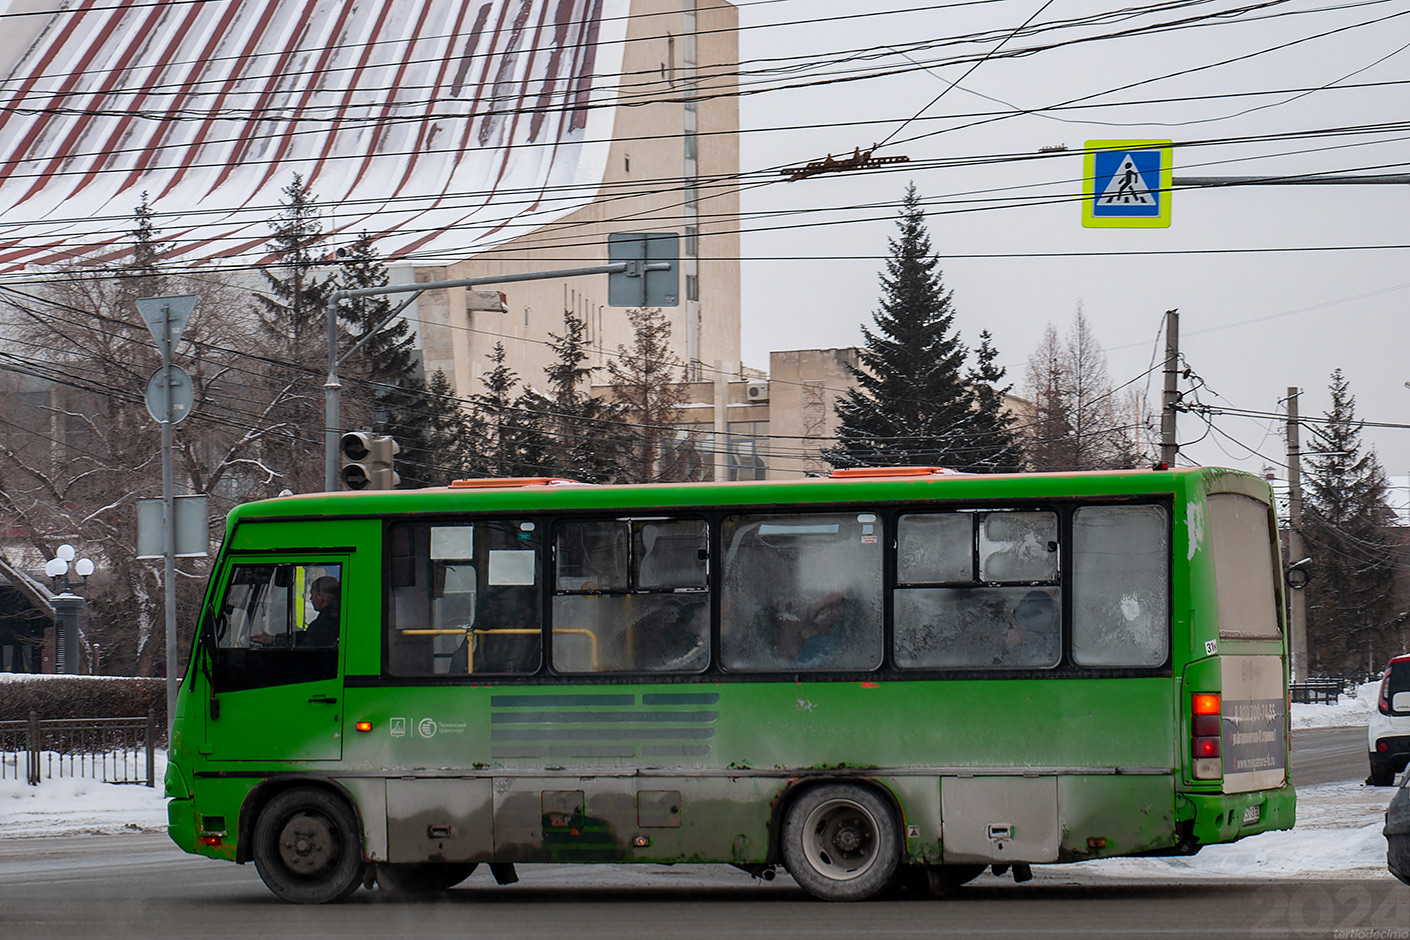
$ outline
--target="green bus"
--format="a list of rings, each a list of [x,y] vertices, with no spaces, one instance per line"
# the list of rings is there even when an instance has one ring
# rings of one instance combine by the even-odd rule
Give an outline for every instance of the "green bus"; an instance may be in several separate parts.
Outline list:
[[[990,867],[1026,880],[1033,864],[1140,855],[1181,855],[1294,823],[1282,568],[1269,486],[1246,472],[1206,469],[975,476],[928,468],[890,468],[787,481],[599,486],[555,480],[472,480],[424,490],[299,495],[235,508],[201,609],[191,664],[182,681],[166,780],[171,838],[187,852],[254,865],[270,890],[293,903],[337,902],[362,886],[408,891],[445,890],[483,864],[504,884],[518,862],[720,862],[769,879],[780,867],[817,898],[856,901],[905,885],[942,895]]]

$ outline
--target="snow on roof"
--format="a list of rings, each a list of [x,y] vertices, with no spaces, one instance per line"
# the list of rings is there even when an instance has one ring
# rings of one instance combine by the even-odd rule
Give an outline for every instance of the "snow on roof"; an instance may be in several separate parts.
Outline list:
[[[299,172],[324,210],[324,231],[347,242],[367,231],[384,258],[433,263],[460,260],[590,202],[603,175],[616,92],[594,87],[594,77],[619,73],[627,0],[233,0],[217,3],[112,4],[111,0],[74,0],[53,14],[0,88],[0,274],[60,263],[85,253],[99,261],[119,259],[130,245],[134,212],[147,192],[163,242],[173,246],[175,260],[256,260],[264,255],[283,190]]]

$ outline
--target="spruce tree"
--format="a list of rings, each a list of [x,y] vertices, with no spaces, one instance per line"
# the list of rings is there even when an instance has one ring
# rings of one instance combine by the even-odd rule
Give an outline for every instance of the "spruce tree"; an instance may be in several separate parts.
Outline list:
[[[419,440],[421,451],[404,449],[397,462],[403,483],[415,479],[417,485],[444,485],[452,480],[484,475],[472,434],[470,420],[443,370],[437,369],[426,384],[422,405],[424,409],[424,430]]]
[[[1387,502],[1387,480],[1373,450],[1363,452],[1360,436],[1364,422],[1355,417],[1355,399],[1340,368],[1332,373],[1329,387],[1332,403],[1323,423],[1312,426],[1305,484],[1303,535],[1308,554],[1313,560],[1313,576],[1306,588],[1308,646],[1312,672],[1323,675],[1355,675],[1380,668],[1391,654],[1397,653],[1392,605],[1394,558],[1387,531],[1395,517]]]
[[[563,334],[548,333],[555,358],[545,369],[549,397],[543,400],[542,409],[545,413],[546,462],[552,473],[585,482],[598,483],[612,482],[623,477],[623,456],[620,407],[613,402],[593,397],[582,390],[594,370],[584,364],[588,358],[585,322],[569,311],[565,311]]]
[[[271,261],[260,268],[266,290],[255,294],[255,311],[268,363],[264,383],[274,432],[265,437],[263,458],[267,467],[297,493],[323,489],[324,401],[323,385],[327,374],[327,302],[336,286],[331,276],[319,276],[325,238],[316,199],[298,173],[292,180],[282,191],[285,198],[270,241]]]
[[[408,320],[399,317],[384,327],[377,329],[393,312],[393,300],[385,293],[344,299],[339,305],[339,318],[348,328],[348,349],[367,339],[342,370],[344,411],[354,420],[344,422],[345,428],[364,423],[373,431],[391,436],[401,446],[396,465],[404,488],[443,484],[444,476],[436,466],[438,450],[430,443],[432,414],[427,387]],[[340,289],[352,290],[387,287],[390,275],[366,232],[344,254],[338,277]]]
[[[1012,388],[1011,384],[999,386],[1006,374],[1006,369],[997,364],[998,353],[988,330],[980,332],[980,345],[975,351],[976,364],[969,374],[969,382],[975,398],[974,435],[975,442],[981,445],[971,468],[988,472],[1017,472],[1023,469],[1024,461],[1023,449],[1016,435],[1014,415],[1005,408],[1005,399]]]
[[[962,470],[984,470],[1013,465],[1015,455],[1013,436],[994,419],[1003,397],[985,380],[986,393],[972,384],[978,374],[995,374],[993,345],[986,347],[987,360],[968,378],[964,372],[968,351],[954,327],[952,293],[945,289],[914,184],[907,188],[898,225],[900,236],[887,240],[890,254],[881,281],[881,306],[874,314],[875,330],[863,326],[864,346],[859,353],[859,367],[852,369],[856,384],[835,406],[840,420],[837,445],[823,454],[836,467],[919,465],[940,465]]]
[[[486,477],[535,477],[547,475],[552,470],[546,463],[546,444],[540,397],[524,392],[514,395],[519,383],[518,375],[506,365],[506,352],[502,342],[498,342],[487,356],[494,366],[480,378],[484,391],[471,396],[468,422],[471,439],[477,442],[476,454],[471,464],[472,475]]]

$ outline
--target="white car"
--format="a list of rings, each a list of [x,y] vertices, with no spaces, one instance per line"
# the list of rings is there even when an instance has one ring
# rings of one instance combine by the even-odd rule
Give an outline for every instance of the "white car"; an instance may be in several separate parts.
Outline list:
[[[1403,654],[1392,659],[1387,666],[1378,691],[1375,709],[1372,713],[1368,728],[1368,741],[1370,774],[1366,782],[1373,786],[1390,786],[1394,784],[1396,774],[1405,769],[1410,759],[1410,654]]]

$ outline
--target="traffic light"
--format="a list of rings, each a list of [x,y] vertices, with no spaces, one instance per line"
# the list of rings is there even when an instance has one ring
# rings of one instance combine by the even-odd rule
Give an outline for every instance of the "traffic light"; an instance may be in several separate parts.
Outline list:
[[[354,431],[343,435],[340,444],[340,487],[349,490],[381,490],[394,488],[399,481],[399,477],[393,468],[393,459],[400,449],[396,442],[389,436],[375,434],[369,431]]]

